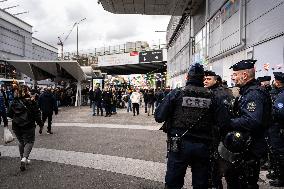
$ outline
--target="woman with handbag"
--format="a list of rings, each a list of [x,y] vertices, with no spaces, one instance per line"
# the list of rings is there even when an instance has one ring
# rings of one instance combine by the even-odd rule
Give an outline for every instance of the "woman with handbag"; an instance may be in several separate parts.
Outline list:
[[[30,163],[29,156],[34,144],[35,138],[35,130],[36,126],[35,121],[40,127],[40,132],[42,132],[43,123],[41,118],[41,114],[37,104],[35,100],[30,97],[28,87],[21,87],[14,83],[14,100],[11,104],[8,113],[8,117],[12,118],[12,129],[16,136],[19,142],[19,150],[21,159],[20,170],[22,171],[26,170],[26,165]]]

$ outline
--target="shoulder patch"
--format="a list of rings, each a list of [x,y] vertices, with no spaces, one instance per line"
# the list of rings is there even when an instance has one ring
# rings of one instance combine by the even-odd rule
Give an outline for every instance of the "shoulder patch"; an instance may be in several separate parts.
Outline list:
[[[284,103],[278,103],[277,106],[279,109],[282,109],[284,105],[282,104]]]
[[[252,101],[248,103],[247,106],[247,110],[251,112],[254,112],[256,109],[256,103],[253,101]]]

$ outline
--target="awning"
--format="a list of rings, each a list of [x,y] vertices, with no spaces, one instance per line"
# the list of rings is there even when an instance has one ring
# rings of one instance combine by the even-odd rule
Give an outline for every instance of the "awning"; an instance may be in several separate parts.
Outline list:
[[[112,13],[119,14],[132,14],[155,15],[167,15],[180,16],[185,12],[191,15],[194,15],[199,7],[204,1],[205,0],[149,0],[137,0],[133,1],[133,0],[128,1],[124,0],[117,1],[119,0],[99,0],[105,10]]]
[[[18,70],[34,80],[38,81],[50,78],[57,80],[72,79],[74,79],[78,81],[82,81],[86,79],[86,75],[81,68],[77,61],[48,61],[26,60],[6,60],[6,62],[13,66]]]

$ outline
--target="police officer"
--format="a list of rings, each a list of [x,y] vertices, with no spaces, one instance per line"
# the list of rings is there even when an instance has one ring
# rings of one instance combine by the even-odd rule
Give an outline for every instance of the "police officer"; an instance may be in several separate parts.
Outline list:
[[[230,67],[233,69],[232,80],[238,88],[240,86],[240,95],[235,108],[235,117],[231,119],[229,126],[232,131],[236,131],[238,132],[232,136],[240,137],[241,136],[249,136],[250,140],[247,140],[246,144],[250,144],[246,148],[245,156],[242,156],[243,164],[240,166],[231,166],[229,170],[226,172],[225,176],[227,183],[228,189],[237,188],[259,188],[257,183],[259,178],[260,168],[260,158],[266,153],[264,135],[267,128],[270,122],[270,117],[271,101],[268,93],[258,83],[255,78],[255,72],[254,65],[257,60],[243,60]]]
[[[213,111],[214,101],[211,92],[203,86],[204,72],[203,66],[199,64],[194,64],[189,70],[186,86],[182,89],[175,89],[168,94],[157,108],[155,112],[155,120],[160,123],[166,121],[168,138],[168,155],[167,170],[165,180],[165,189],[181,189],[184,184],[184,178],[188,165],[191,165],[192,179],[192,184],[194,189],[208,189],[208,182],[210,165],[209,156],[209,150],[212,140],[212,122],[214,119]],[[219,112],[217,109],[215,112]]]
[[[274,171],[276,176],[276,180],[270,181],[270,185],[276,187],[284,187],[284,73],[280,72],[274,72],[275,81],[274,83],[275,87],[278,92],[278,93],[273,101],[272,111],[273,123],[271,127],[269,129],[269,135],[270,143],[272,147],[272,154],[273,161],[277,165],[274,165],[276,169]]]
[[[261,86],[265,88],[266,90],[270,92],[272,89],[271,85],[270,84],[271,76],[262,76],[264,77],[259,77],[258,76],[257,81],[260,82]]]
[[[223,167],[222,163],[219,158],[217,151],[219,143],[224,136],[226,130],[225,128],[221,128],[216,125],[213,134],[213,144],[210,155],[210,160],[211,166],[210,177],[211,183],[210,183],[212,187],[217,189],[221,189],[223,188],[222,183],[222,171],[221,167]],[[218,106],[223,106],[223,108],[225,108],[229,106],[229,104],[234,98],[231,90],[222,86],[222,80],[220,76],[216,75],[216,73],[212,71],[205,71],[204,82],[204,87],[207,88],[212,91],[213,94],[215,99],[219,101]],[[227,118],[231,118],[228,111],[224,112],[223,116]]]

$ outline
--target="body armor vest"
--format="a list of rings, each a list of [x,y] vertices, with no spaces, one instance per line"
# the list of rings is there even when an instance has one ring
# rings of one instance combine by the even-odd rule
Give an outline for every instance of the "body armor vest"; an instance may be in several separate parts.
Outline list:
[[[183,128],[189,130],[189,134],[199,137],[201,135],[206,135],[206,138],[212,136],[207,136],[212,130],[210,126],[212,123],[212,114],[210,111],[211,103],[211,99],[212,95],[208,89],[202,87],[190,86],[190,85],[185,87],[177,98],[176,104],[173,115],[172,128]]]

